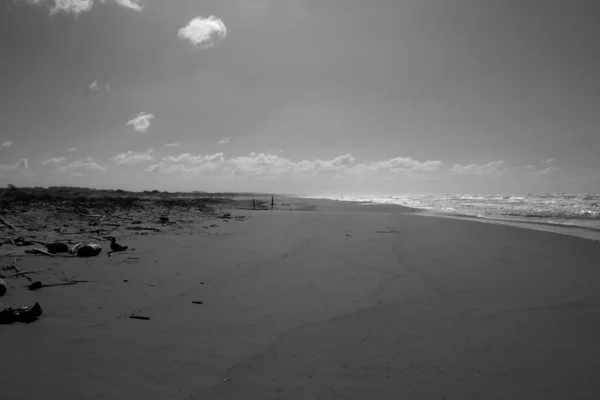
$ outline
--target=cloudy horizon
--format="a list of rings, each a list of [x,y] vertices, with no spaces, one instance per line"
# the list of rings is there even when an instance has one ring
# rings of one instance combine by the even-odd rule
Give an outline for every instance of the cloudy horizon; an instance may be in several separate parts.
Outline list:
[[[600,192],[600,140],[598,111],[600,58],[595,55],[600,39],[596,21],[600,7],[588,1],[530,0],[430,0],[382,1],[335,0],[325,3],[295,0],[212,0],[194,2],[145,0],[11,0],[0,5],[0,49],[3,61],[0,65],[0,185],[47,186],[65,185],[134,190],[264,192],[312,195],[380,195],[474,193]]]

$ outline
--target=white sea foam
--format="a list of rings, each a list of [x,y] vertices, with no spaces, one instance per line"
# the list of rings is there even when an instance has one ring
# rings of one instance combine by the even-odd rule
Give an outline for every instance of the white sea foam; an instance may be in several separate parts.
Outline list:
[[[487,195],[475,194],[402,196],[368,196],[344,197],[343,201],[356,201],[365,204],[396,204],[429,211],[479,217],[484,218],[556,224],[579,227],[600,229],[600,194],[588,194],[552,193],[550,194],[531,194],[519,195],[501,194]],[[340,197],[325,196],[320,198],[340,200]]]

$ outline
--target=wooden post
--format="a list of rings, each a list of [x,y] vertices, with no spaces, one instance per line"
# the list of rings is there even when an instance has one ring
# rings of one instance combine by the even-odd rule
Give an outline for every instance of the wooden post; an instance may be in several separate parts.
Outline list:
[[[255,206],[255,201],[253,198],[253,209],[255,210],[256,209]]]
[[[274,205],[274,196],[272,196],[271,203],[271,209],[273,209]]]

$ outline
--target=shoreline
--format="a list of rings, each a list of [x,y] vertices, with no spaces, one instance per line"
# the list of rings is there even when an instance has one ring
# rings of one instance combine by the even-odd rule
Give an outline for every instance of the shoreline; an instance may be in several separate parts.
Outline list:
[[[415,214],[427,217],[435,217],[462,220],[501,225],[510,226],[517,228],[544,231],[564,235],[572,236],[589,240],[600,241],[600,229],[585,226],[561,224],[550,222],[533,221],[511,220],[499,218],[485,217],[456,213],[428,210],[411,207],[399,204],[383,203],[379,203],[367,201],[360,201],[318,198],[321,200],[333,201],[350,203],[362,206],[372,207],[376,205],[397,206],[410,210]]]

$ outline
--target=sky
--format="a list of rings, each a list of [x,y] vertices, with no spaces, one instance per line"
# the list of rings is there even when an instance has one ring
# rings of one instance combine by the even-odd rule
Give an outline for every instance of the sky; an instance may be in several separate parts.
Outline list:
[[[0,185],[45,186],[65,185],[134,190],[203,191],[254,191],[316,195],[374,195],[490,193],[600,192],[600,25],[600,3],[594,0],[155,0],[1,0],[0,5]]]

